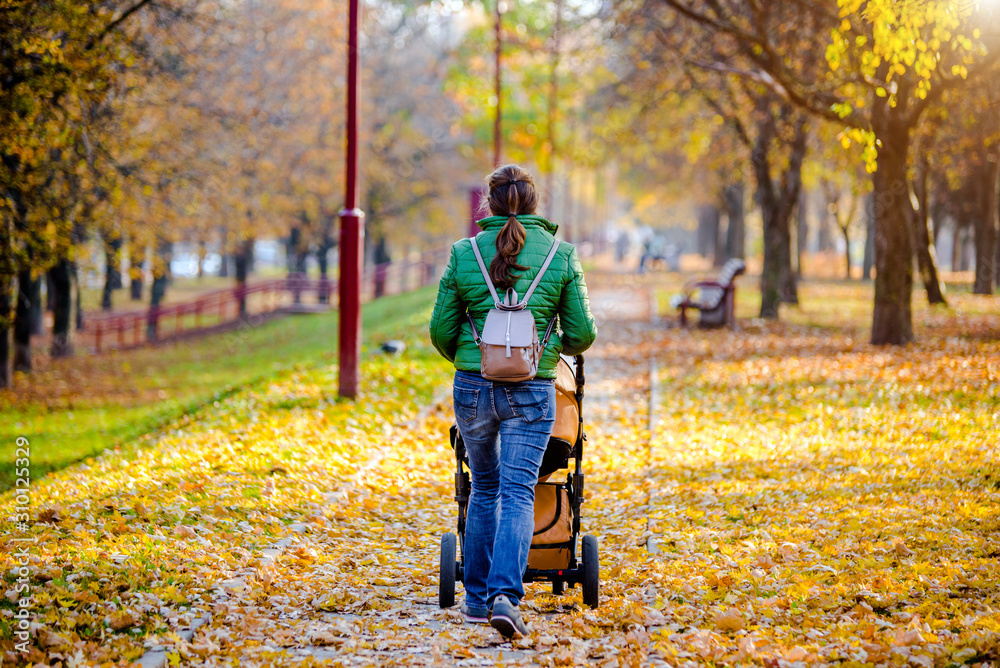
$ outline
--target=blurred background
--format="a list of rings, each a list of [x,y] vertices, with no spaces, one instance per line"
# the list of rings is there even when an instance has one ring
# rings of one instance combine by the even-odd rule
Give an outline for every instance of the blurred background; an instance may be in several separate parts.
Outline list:
[[[876,342],[905,342],[914,280],[932,303],[945,302],[944,280],[987,294],[999,280],[996,201],[1000,88],[995,10],[989,2],[879,1],[718,2],[705,0],[363,1],[360,142],[366,299],[430,284],[438,277],[451,242],[470,231],[484,177],[498,163],[517,162],[532,170],[543,196],[542,210],[585,257],[621,272],[712,270],[731,258],[746,258],[749,274],[761,277],[760,316],[777,318],[780,304],[798,302],[797,281],[804,277],[875,279],[876,309],[887,300],[906,310]],[[338,211],[343,207],[347,1],[326,0],[111,0],[99,3],[15,2],[3,13],[2,170],[3,241],[0,262],[0,355],[24,374],[32,370],[32,352],[56,357],[134,345],[288,307],[325,309],[338,274]],[[5,363],[0,386],[12,382]]]

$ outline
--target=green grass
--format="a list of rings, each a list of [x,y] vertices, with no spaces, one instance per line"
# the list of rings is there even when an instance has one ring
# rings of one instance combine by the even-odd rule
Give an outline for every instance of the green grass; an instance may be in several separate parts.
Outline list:
[[[144,349],[58,361],[30,376],[18,375],[12,390],[0,391],[0,491],[11,487],[13,480],[15,439],[20,436],[30,439],[33,477],[56,470],[115,446],[133,442],[170,422],[254,384],[263,383],[283,373],[300,368],[337,363],[337,313],[329,314],[293,316],[236,331]],[[429,287],[412,293],[387,297],[364,305],[364,342],[367,347],[389,338],[425,337],[427,314],[433,303],[435,288]],[[331,374],[331,393],[336,394],[336,373]]]

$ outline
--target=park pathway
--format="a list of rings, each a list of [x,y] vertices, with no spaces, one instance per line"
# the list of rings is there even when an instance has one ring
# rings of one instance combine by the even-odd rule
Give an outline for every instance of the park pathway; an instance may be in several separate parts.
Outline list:
[[[446,440],[452,412],[447,397],[408,429],[396,431],[382,443],[372,445],[372,457],[348,483],[332,483],[325,513],[298,527],[299,535],[277,559],[262,558],[245,578],[220,584],[210,621],[198,631],[190,646],[192,658],[201,654],[210,665],[221,655],[242,665],[439,665],[579,665],[585,663],[628,665],[649,664],[649,631],[664,620],[654,607],[657,591],[635,586],[635,570],[652,558],[646,553],[648,489],[643,477],[647,470],[648,432],[634,427],[648,423],[650,299],[646,287],[632,288],[627,277],[610,277],[609,284],[592,290],[592,306],[601,329],[598,342],[586,356],[588,382],[584,410],[589,441],[585,459],[587,490],[582,530],[599,538],[602,569],[602,605],[594,612],[582,605],[579,587],[556,598],[540,584],[528,586],[524,608],[536,634],[514,644],[503,642],[491,628],[463,624],[457,607],[443,610],[437,606],[438,541],[442,533],[454,529],[455,506],[452,497],[453,456]]]
[[[689,331],[651,322],[654,290],[662,300],[672,277],[594,271],[588,276],[601,333],[587,360],[584,532],[599,537],[603,596],[597,611],[582,607],[579,589],[555,598],[540,585],[528,587],[524,606],[536,632],[516,644],[502,642],[492,629],[464,625],[458,610],[437,608],[438,540],[455,526],[448,370],[426,345],[426,309],[392,328],[411,345],[407,355],[365,355],[363,392],[352,402],[335,395],[337,368],[326,356],[257,380],[137,440],[31,482],[32,522],[6,530],[0,565],[5,574],[22,565],[11,546],[30,541],[35,641],[20,665],[102,665],[141,658],[141,666],[402,665],[561,665],[638,666],[752,663],[797,668],[815,665],[982,666],[1000,663],[1000,485],[998,345],[996,305],[965,294],[968,316],[923,309],[919,345],[892,350],[869,345],[855,316],[871,297],[853,287],[803,284],[803,305],[775,323],[742,316],[739,330]]]

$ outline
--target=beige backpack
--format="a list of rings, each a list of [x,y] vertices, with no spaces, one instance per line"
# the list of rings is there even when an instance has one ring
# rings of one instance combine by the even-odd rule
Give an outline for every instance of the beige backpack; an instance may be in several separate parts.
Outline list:
[[[546,258],[528,289],[520,301],[514,288],[508,288],[502,301],[491,280],[475,238],[469,239],[478,264],[494,301],[494,308],[488,311],[481,337],[471,315],[467,313],[474,339],[481,351],[481,374],[486,379],[499,382],[519,382],[534,378],[543,351],[549,340],[557,318],[551,318],[543,340],[539,342],[533,314],[527,307],[527,303],[558,250],[559,242],[555,240]]]

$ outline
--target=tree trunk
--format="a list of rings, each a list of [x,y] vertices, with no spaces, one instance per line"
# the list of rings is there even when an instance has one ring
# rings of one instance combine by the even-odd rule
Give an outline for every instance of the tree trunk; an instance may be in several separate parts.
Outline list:
[[[994,283],[996,288],[1000,290],[1000,237],[995,241],[994,270]]]
[[[794,273],[791,266],[791,217],[798,199],[801,186],[801,167],[805,156],[807,135],[805,117],[800,117],[796,124],[796,135],[789,148],[789,162],[782,175],[780,188],[775,186],[771,174],[769,156],[770,146],[777,133],[774,117],[767,100],[758,101],[760,114],[756,141],[752,149],[751,161],[757,183],[756,199],[761,209],[763,221],[764,255],[761,279],[761,317],[772,319],[779,317],[779,306],[780,302],[797,303],[797,292]]]
[[[796,249],[796,278],[801,279],[803,275],[802,258],[807,249],[808,239],[808,196],[803,188],[800,192],[797,205],[797,216],[796,239],[795,247]]]
[[[761,277],[761,305],[760,318],[777,319],[779,316],[779,306],[782,301],[782,296],[780,287],[781,271],[781,257],[782,237],[776,207],[762,208],[763,220],[764,256]]]
[[[296,267],[298,254],[298,249],[301,237],[301,228],[297,225],[291,228],[285,244],[286,257],[287,277],[290,279],[294,278],[297,271]],[[293,303],[298,304],[301,302],[301,291],[293,287]]]
[[[808,128],[805,117],[800,117],[796,124],[795,134],[790,146],[789,161],[782,176],[779,202],[780,230],[781,237],[780,280],[781,300],[786,303],[798,304],[797,276],[792,267],[791,222],[792,213],[801,206],[802,181],[801,172],[807,148]]]
[[[797,303],[797,287],[791,265],[791,217],[800,195],[802,185],[801,171],[807,148],[808,128],[807,117],[769,96],[759,96],[755,103],[757,115],[756,134],[751,147],[751,164],[756,183],[755,199],[761,210],[763,225],[764,257],[761,275],[761,318],[778,318],[779,305],[782,301]],[[788,161],[781,174],[780,185],[776,184],[771,173],[770,152],[772,146],[779,138],[778,119],[783,123],[793,123],[794,131],[793,139],[786,143]]]
[[[145,261],[145,248],[133,242],[130,247],[130,266],[129,270],[130,280],[130,299],[133,301],[141,301],[142,299],[144,273],[143,268]]]
[[[379,298],[385,295],[386,290],[387,274],[388,266],[391,261],[391,257],[388,251],[385,236],[380,232],[375,240],[373,261],[375,266],[374,287],[374,298]]]
[[[847,225],[840,226],[838,225],[842,233],[845,243],[845,252],[844,256],[845,260],[845,275],[847,280],[851,280],[851,268],[850,245],[851,241],[849,232],[850,228],[850,220]]]
[[[32,368],[31,347],[32,321],[32,312],[35,307],[33,300],[39,291],[40,281],[38,277],[33,277],[31,269],[22,269],[18,277],[18,287],[15,311],[13,331],[14,344],[13,349],[13,371],[31,372]]]
[[[74,310],[75,318],[75,327],[76,331],[84,331],[85,327],[85,318],[83,309],[82,286],[77,265],[74,261],[71,265],[71,277],[73,288],[75,295],[75,306]]]
[[[295,240],[294,244],[290,244],[289,250],[291,254],[290,259],[290,275],[294,275],[298,278],[305,278],[307,270],[308,250],[308,245],[303,239],[301,233],[301,228],[297,227],[292,229],[295,234]],[[294,303],[297,304],[301,303],[301,289],[297,288],[293,292]],[[303,219],[305,222],[305,215]]]
[[[328,277],[328,258],[329,252],[334,244],[333,236],[334,220],[332,215],[324,215],[323,234],[320,242],[316,251],[318,265],[321,280],[317,298],[319,304],[325,304],[329,303],[330,289],[327,283]]]
[[[147,341],[151,342],[157,340],[159,336],[158,326],[160,305],[165,297],[166,290],[170,280],[170,267],[172,256],[172,243],[163,239],[158,239],[152,260],[152,274],[153,278],[151,286],[150,305],[147,321]]]
[[[142,301],[143,283],[143,279],[140,271],[137,276],[130,278],[130,299],[133,301]]]
[[[55,308],[55,290],[52,277],[51,272],[46,272],[46,297],[45,308],[46,312],[54,313]]]
[[[30,335],[37,336],[44,334],[44,306],[41,289],[42,281],[40,276],[36,276],[33,281],[28,296],[30,304],[29,313],[29,321]]]
[[[874,193],[869,193],[865,199],[865,215],[866,233],[863,260],[862,274],[861,280],[872,280],[872,270],[874,265],[875,251],[875,230],[874,197]]]
[[[911,198],[907,197],[904,206],[909,211],[914,233],[913,241],[920,273],[926,291],[929,304],[947,304],[943,289],[939,280],[934,242],[929,227],[929,215],[928,208],[929,200],[927,184],[929,169],[927,150],[921,150],[916,162],[913,183],[913,194],[918,206],[915,210]]]
[[[902,110],[888,107],[887,98],[875,97],[871,114],[875,134],[881,143],[878,156],[878,166],[873,175],[875,234],[875,289],[871,341],[874,345],[887,344],[901,345],[914,341],[911,305],[913,282],[913,249],[911,229],[912,208],[909,202],[907,163],[911,129]]]
[[[63,257],[49,271],[53,296],[53,319],[51,353],[51,357],[56,358],[71,356],[73,352],[70,337],[70,329],[72,317],[72,285],[70,261]]]
[[[301,239],[301,228],[297,225],[291,228],[285,244],[286,256],[287,274],[291,275],[296,272],[295,265],[299,246]]]
[[[239,305],[239,315],[240,319],[245,319],[248,313],[246,295],[246,283],[252,261],[254,242],[251,238],[241,244],[238,251],[235,255],[235,277],[237,285],[236,290],[236,294]]]
[[[204,275],[204,264],[207,251],[206,250],[206,244],[203,239],[198,241],[197,263],[196,278],[200,281]]]
[[[220,240],[219,251],[220,259],[219,278],[229,278],[229,264],[230,256],[228,250],[228,228],[225,226],[220,226]]]
[[[844,255],[846,280],[851,280],[850,233],[851,220],[854,210],[854,203],[852,203],[851,210],[847,217],[846,222],[841,223],[842,217],[839,209],[841,194],[833,184],[824,179],[822,183],[822,191],[825,196],[824,201],[825,205],[819,217],[818,240],[818,251],[823,252],[829,250],[833,245],[830,235],[831,230],[836,226],[845,242],[845,250]]]
[[[151,285],[150,304],[147,320],[147,341],[151,342],[157,340],[158,334],[159,309],[165,296],[166,288],[167,290],[168,279],[166,273],[154,273],[153,281]]]
[[[102,295],[102,310],[107,311],[112,310],[112,295],[113,291],[122,287],[121,266],[121,253],[122,241],[120,237],[116,236],[104,235],[105,263],[105,282]]]
[[[779,279],[781,299],[783,303],[798,304],[797,284],[798,280],[797,274],[792,265],[791,212],[789,209],[788,214],[784,215],[784,221],[778,221],[780,238],[779,259]]]
[[[10,387],[12,377],[10,363],[10,324],[12,282],[7,274],[0,272],[0,388]]]
[[[321,304],[325,304],[329,302],[329,289],[327,285],[328,275],[328,252],[329,248],[324,242],[317,250],[317,259],[319,271],[320,283],[317,295],[317,301]]]
[[[975,240],[975,264],[976,268],[972,293],[988,295],[992,293],[996,269],[994,262],[997,251],[997,190],[998,168],[998,155],[993,151],[983,151],[986,155],[986,162],[981,167],[979,209],[976,219]]]
[[[727,187],[724,194],[724,201],[728,220],[726,242],[726,254],[731,258],[745,258],[745,220],[744,197],[744,184],[741,182]]]
[[[728,235],[723,233],[721,214],[721,208],[714,203],[711,207],[711,214],[714,219],[714,226],[715,232],[713,244],[714,245],[713,258],[713,267],[718,268],[722,267],[728,258],[726,251],[726,247],[725,240]]]
[[[697,208],[699,252],[703,257],[707,258],[711,255],[713,262],[713,266],[719,266],[719,261],[724,253],[720,247],[719,240],[720,217],[718,207],[714,204],[703,204]]]
[[[952,270],[957,272],[966,270],[963,266],[964,258],[964,228],[959,226],[959,221],[955,219],[952,231],[953,240],[952,243]]]
[[[819,224],[817,232],[817,248],[820,253],[833,249],[833,244],[831,236],[832,232],[832,227],[831,222],[835,215],[829,211],[829,205],[832,203],[827,199],[827,211],[821,213],[818,218]]]
[[[948,216],[947,211],[948,207],[944,198],[936,194],[928,209],[931,220],[931,224],[932,238],[936,246],[937,241],[939,240],[944,227],[945,222]]]

